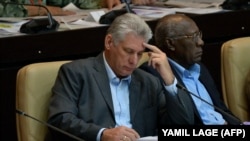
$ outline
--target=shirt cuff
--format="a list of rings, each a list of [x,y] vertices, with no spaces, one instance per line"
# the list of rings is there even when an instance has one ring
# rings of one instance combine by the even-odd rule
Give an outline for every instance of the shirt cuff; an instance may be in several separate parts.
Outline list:
[[[98,132],[96,141],[101,141],[101,136],[103,132],[106,128],[102,128],[102,130],[101,128],[99,132]]]
[[[176,83],[177,85],[177,80],[175,77],[174,80],[173,84],[169,85],[168,86],[164,85],[167,92],[168,91],[170,94],[175,95],[177,94],[177,90]]]

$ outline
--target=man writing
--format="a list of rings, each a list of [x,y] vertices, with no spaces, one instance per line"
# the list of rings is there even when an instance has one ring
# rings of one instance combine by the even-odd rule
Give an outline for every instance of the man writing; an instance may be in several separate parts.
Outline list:
[[[60,68],[57,79],[53,88],[49,111],[49,118],[48,123],[77,136],[87,141],[115,141],[119,140],[128,141],[136,141],[139,137],[152,136],[157,136],[158,125],[185,124],[189,124],[190,122],[187,117],[188,113],[186,107],[180,99],[180,95],[187,96],[181,91],[173,91],[175,78],[172,73],[168,63],[157,62],[158,56],[152,56],[151,64],[168,76],[164,80],[162,84],[156,77],[137,68],[137,64],[141,57],[146,46],[156,52],[160,52],[158,48],[147,44],[148,40],[152,38],[152,33],[150,29],[143,19],[134,14],[128,13],[116,18],[110,26],[105,37],[104,46],[104,51],[100,53],[97,57],[93,57],[74,61],[64,65]],[[64,136],[51,130],[52,136],[57,140],[64,141],[73,139]],[[163,53],[162,56],[165,60],[166,58]]]

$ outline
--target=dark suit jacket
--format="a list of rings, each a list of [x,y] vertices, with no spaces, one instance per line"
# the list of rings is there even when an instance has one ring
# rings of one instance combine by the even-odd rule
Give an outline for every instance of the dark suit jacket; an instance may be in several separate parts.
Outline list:
[[[209,72],[205,66],[201,63],[199,63],[201,67],[201,71],[199,79],[203,85],[204,85],[208,92],[213,102],[214,106],[218,107],[216,108],[223,111],[222,112],[217,110],[217,111],[221,113],[226,121],[230,124],[238,125],[242,123],[241,122],[237,117],[235,117],[232,113],[226,106],[222,100],[221,95],[218,91],[213,79],[212,78]],[[192,103],[192,105],[194,113],[189,112],[191,113],[189,114],[194,114],[194,123],[191,123],[196,125],[203,124],[201,118],[193,101],[190,94],[187,93],[185,94],[189,96],[187,100],[187,97],[183,98],[186,101],[191,101],[188,103]],[[162,81],[164,81],[163,80],[160,75],[156,70],[151,67],[147,66],[147,62],[140,66],[140,68],[156,76]],[[178,81],[178,83],[185,87],[185,86],[182,80],[178,75],[173,66],[170,65],[175,76]]]
[[[115,124],[114,110],[108,76],[104,64],[103,56],[102,52],[99,56],[86,59],[78,60],[66,64],[61,67],[53,89],[53,94],[49,109],[49,118],[48,123],[60,128],[70,133],[82,138],[87,141],[95,141],[98,133],[101,128],[106,128],[115,127],[116,123]],[[131,83],[129,87],[130,115],[132,126],[140,135],[141,137],[148,136],[153,136],[157,134],[157,128],[159,125],[180,124],[190,124],[189,119],[193,119],[193,117],[187,118],[189,112],[180,96],[181,95],[188,96],[182,92],[176,96],[167,93],[162,87],[162,83],[154,76],[140,69],[136,69],[131,76]],[[52,130],[52,136],[57,140],[63,141],[72,139],[65,137],[60,134],[58,134]]]

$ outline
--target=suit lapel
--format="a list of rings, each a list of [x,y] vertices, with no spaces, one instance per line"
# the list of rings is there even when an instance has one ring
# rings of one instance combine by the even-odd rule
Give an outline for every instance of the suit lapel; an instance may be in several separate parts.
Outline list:
[[[104,63],[103,54],[104,53],[100,53],[97,57],[96,59],[93,68],[94,66],[94,71],[93,76],[96,82],[97,83],[101,93],[106,102],[112,113],[113,116],[114,114],[114,112],[112,99],[110,87],[109,83],[106,82],[109,82],[107,74]]]
[[[184,91],[183,90],[180,94],[179,92],[179,96],[183,98],[181,98],[179,99],[185,98],[185,102],[184,102],[187,106],[191,105],[193,106],[189,107],[190,113],[193,109],[194,111],[196,116],[201,120],[200,114],[199,113],[193,100],[190,94]],[[181,78],[177,73],[175,69],[174,68],[170,62],[170,65],[175,76],[178,81],[178,83],[179,83],[186,88],[186,85],[185,87],[184,83]]]
[[[130,114],[131,120],[132,122],[134,118],[137,110],[137,106],[139,103],[140,98],[142,94],[140,93],[140,89],[139,89],[141,86],[140,80],[139,82],[133,74],[131,78],[131,83],[129,87],[129,91],[130,95],[129,93],[130,107]]]
[[[106,82],[109,82],[106,70],[104,64],[103,55],[102,53],[98,55],[95,61],[93,68],[94,72],[93,73],[93,77],[98,85],[99,88],[102,95],[106,102],[112,113],[112,117],[113,117],[115,121],[114,112],[114,111],[112,99],[110,87],[109,83]],[[139,80],[132,74],[131,84],[129,86],[129,90],[130,110],[130,114],[131,120],[132,122],[134,118],[137,110],[137,104],[139,104],[139,102],[141,95],[140,90],[141,84]]]
[[[199,79],[202,84],[203,84],[211,98],[211,99],[215,105],[217,104],[216,101],[217,97],[215,97],[217,93],[218,92],[215,92],[213,88],[215,87],[211,85],[214,85],[212,84],[212,80],[210,80],[210,78],[208,82],[208,77],[209,79],[210,77],[207,71],[205,71],[205,67],[204,69],[202,65],[201,66],[201,71]]]

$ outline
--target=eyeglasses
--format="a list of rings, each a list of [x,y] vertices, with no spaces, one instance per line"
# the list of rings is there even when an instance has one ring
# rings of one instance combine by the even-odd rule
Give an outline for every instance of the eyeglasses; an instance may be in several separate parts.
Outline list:
[[[191,35],[183,35],[169,38],[166,39],[178,39],[189,38],[193,38],[191,39],[195,42],[197,42],[198,38],[200,38],[201,40],[202,36],[202,31],[199,31],[195,32]]]

